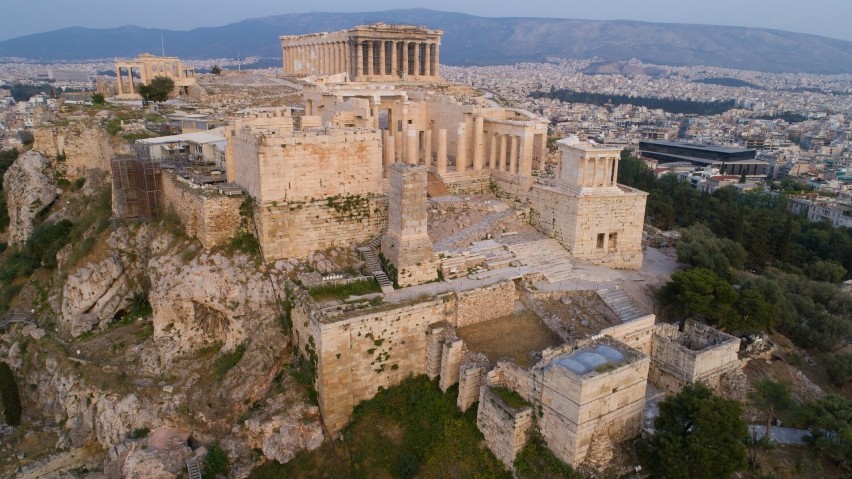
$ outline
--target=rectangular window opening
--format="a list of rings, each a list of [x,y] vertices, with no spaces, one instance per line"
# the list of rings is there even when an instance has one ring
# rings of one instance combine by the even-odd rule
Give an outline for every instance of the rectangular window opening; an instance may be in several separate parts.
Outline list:
[[[597,235],[597,248],[599,249],[603,249],[604,247],[604,242],[605,234],[601,233]]]

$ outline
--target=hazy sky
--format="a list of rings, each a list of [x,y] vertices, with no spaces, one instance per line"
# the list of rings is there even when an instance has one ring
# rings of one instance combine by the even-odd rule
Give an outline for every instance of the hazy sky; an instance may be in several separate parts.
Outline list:
[[[593,19],[622,19],[682,23],[697,23],[774,28],[852,40],[852,0],[530,0],[434,0],[430,1],[390,0],[166,0],[0,0],[0,40],[28,34],[75,26],[102,28],[133,24],[146,27],[186,30],[204,26],[218,26],[248,18],[287,13],[334,11],[376,11],[392,9],[421,7],[484,16],[524,16]]]

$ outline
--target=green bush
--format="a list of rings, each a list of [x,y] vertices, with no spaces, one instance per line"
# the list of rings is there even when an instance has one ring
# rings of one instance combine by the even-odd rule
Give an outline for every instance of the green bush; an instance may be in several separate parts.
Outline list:
[[[13,373],[8,364],[4,362],[0,362],[0,400],[3,405],[5,420],[10,426],[19,426],[21,422],[22,410],[18,387]]]
[[[321,285],[310,288],[309,293],[316,300],[335,299],[342,300],[348,297],[380,292],[381,288],[373,278],[362,280],[340,285],[331,284]]]
[[[524,447],[517,455],[513,463],[518,479],[580,479],[585,477],[557,458],[547,445],[544,439],[535,427],[531,427],[529,432],[527,442]]]
[[[836,386],[841,388],[852,379],[852,354],[846,353],[831,353],[826,355],[824,360],[826,370],[832,383]]]
[[[150,429],[146,427],[141,427],[143,428],[137,428],[132,431],[131,436],[134,439],[141,439],[147,437],[150,432]]]
[[[222,449],[218,442],[214,442],[207,446],[207,452],[203,461],[204,477],[210,478],[214,478],[218,475],[223,475],[227,476],[230,470],[229,461],[227,455]]]

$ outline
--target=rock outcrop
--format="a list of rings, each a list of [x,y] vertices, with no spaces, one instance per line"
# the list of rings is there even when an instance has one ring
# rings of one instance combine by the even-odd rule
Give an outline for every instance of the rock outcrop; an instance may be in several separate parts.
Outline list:
[[[140,291],[141,277],[145,268],[144,263],[147,253],[147,243],[150,237],[150,228],[144,225],[137,227],[122,227],[113,232],[107,241],[109,247],[109,256],[99,261],[85,264],[69,275],[63,288],[61,311],[62,315],[61,324],[64,332],[76,337],[96,326],[103,327],[121,311],[127,307],[129,298]]]
[[[28,238],[34,227],[34,220],[39,213],[55,201],[58,195],[54,169],[49,160],[36,151],[29,151],[18,158],[9,168],[4,175],[3,182],[10,220],[9,229],[9,243],[13,245],[23,244]]]
[[[67,176],[72,179],[80,177],[86,169],[96,169],[102,171],[110,171],[110,160],[115,152],[109,136],[103,127],[99,123],[87,118],[75,118],[65,126],[54,126],[35,128],[33,149],[41,152],[49,158],[53,158],[61,154],[65,154],[65,164]]]

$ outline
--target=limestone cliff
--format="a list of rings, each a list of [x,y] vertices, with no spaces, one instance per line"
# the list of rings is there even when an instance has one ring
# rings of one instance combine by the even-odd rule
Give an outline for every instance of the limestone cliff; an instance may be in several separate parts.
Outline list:
[[[118,142],[113,142],[105,130],[94,120],[79,118],[71,118],[67,125],[61,126],[51,125],[47,127],[35,128],[34,133],[34,150],[39,151],[49,158],[54,158],[61,154],[65,155],[66,174],[70,178],[77,178],[82,176],[84,170],[93,169],[104,171],[110,171],[110,160],[118,146],[121,150],[121,145],[112,143],[127,143],[122,139]]]
[[[49,161],[40,153],[33,151],[29,151],[18,158],[9,168],[6,172],[3,179],[3,191],[6,196],[10,220],[9,229],[9,243],[13,245],[19,245],[24,243],[33,229],[36,216],[56,199],[58,195],[54,169]]]

